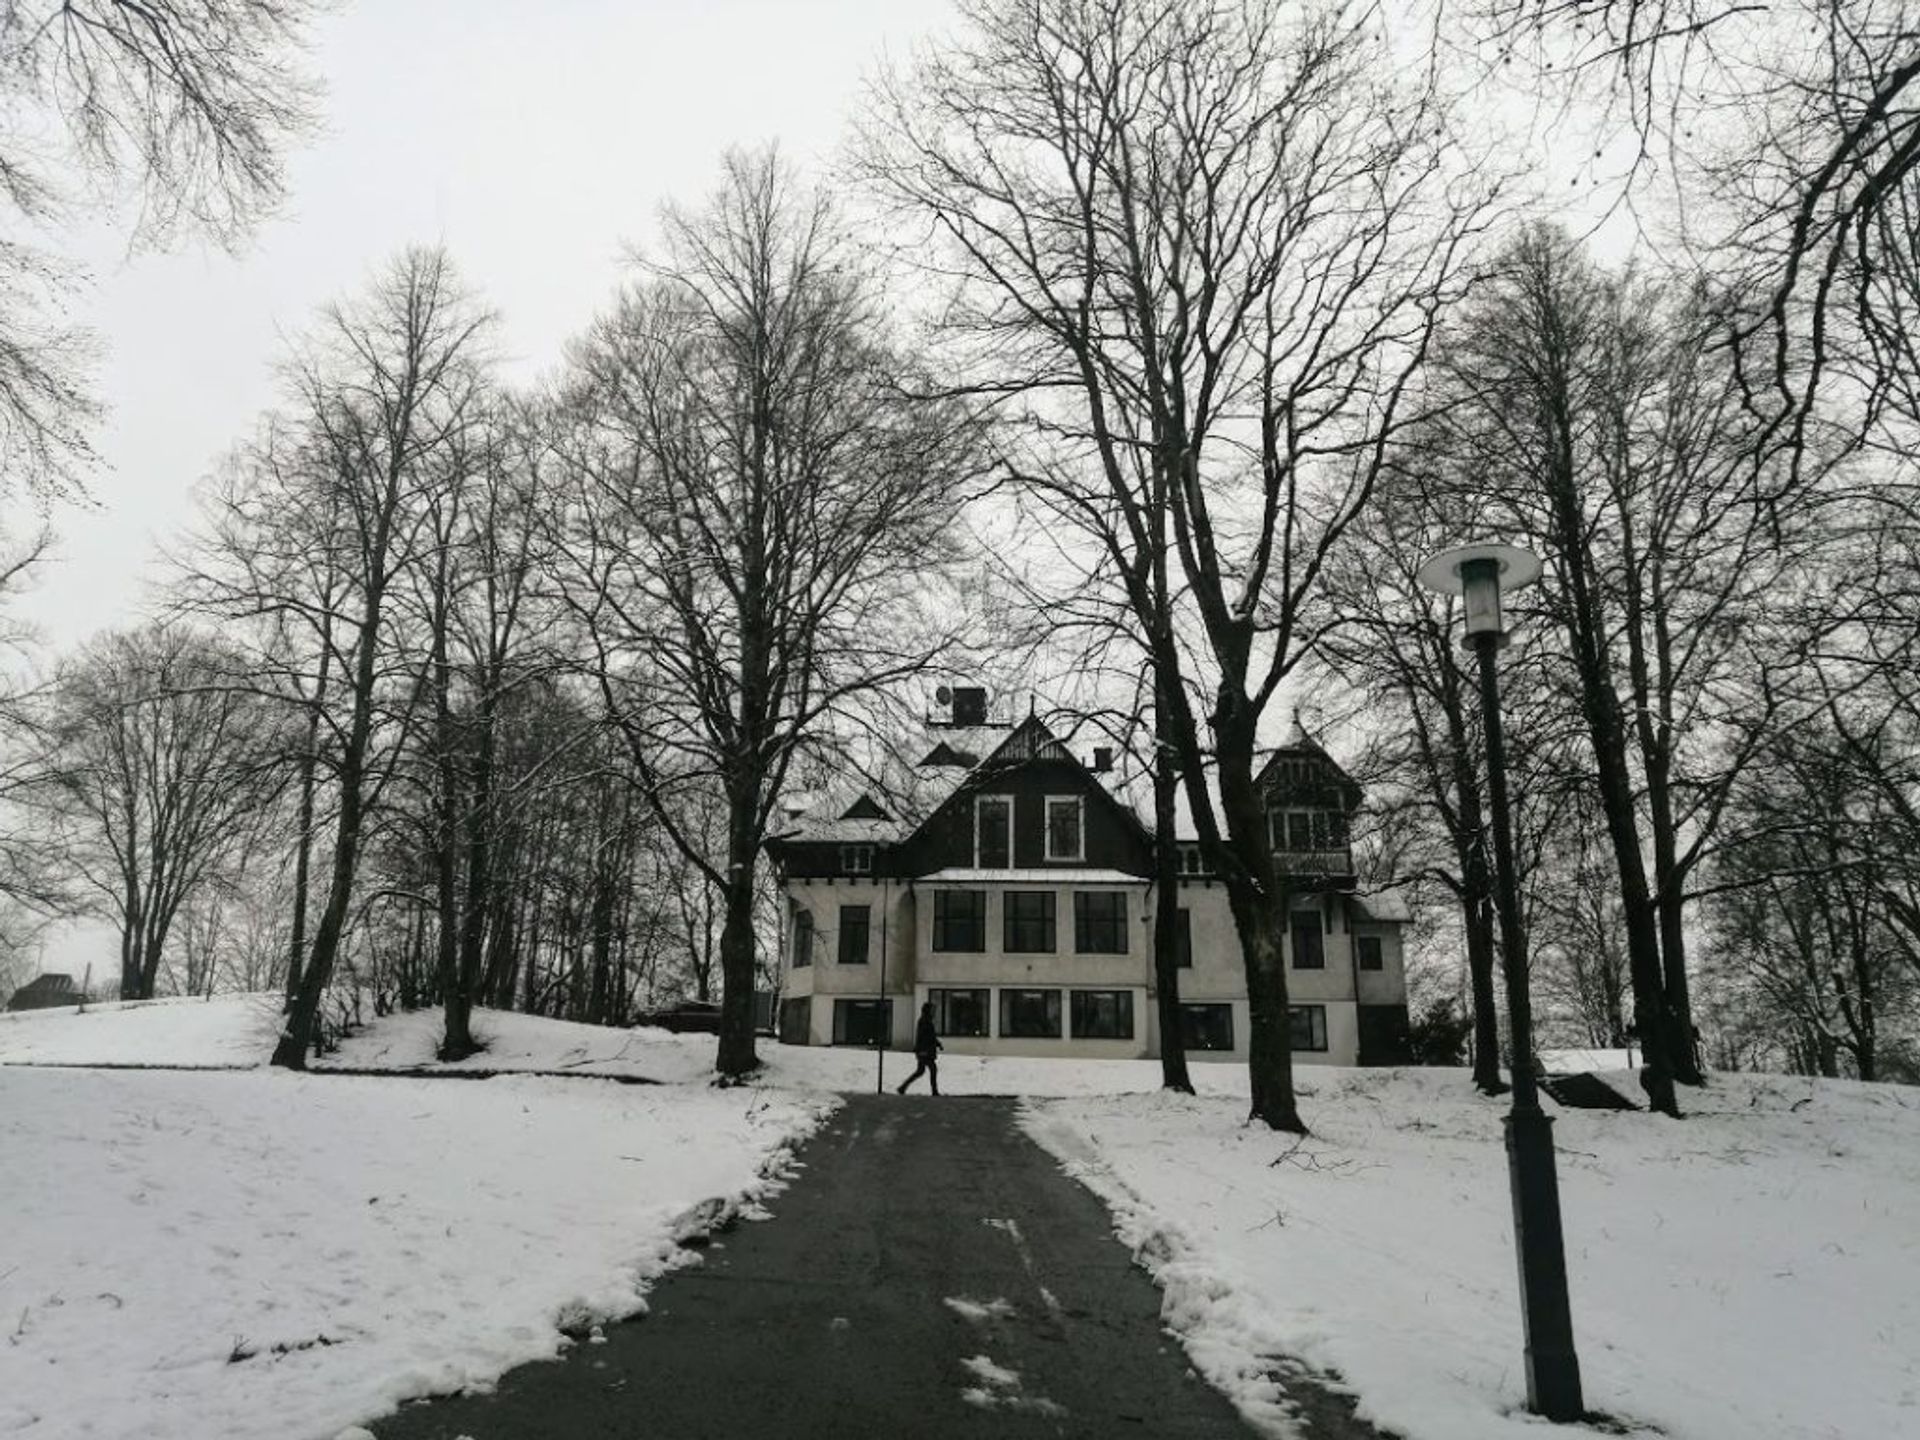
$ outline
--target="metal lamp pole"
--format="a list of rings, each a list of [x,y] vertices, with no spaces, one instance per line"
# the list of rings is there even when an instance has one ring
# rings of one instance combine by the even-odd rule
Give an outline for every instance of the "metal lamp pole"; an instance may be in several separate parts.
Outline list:
[[[1464,646],[1477,654],[1495,854],[1496,906],[1500,924],[1512,1053],[1511,1109],[1504,1122],[1521,1296],[1529,1409],[1553,1421],[1577,1421],[1585,1413],[1573,1334],[1551,1120],[1540,1107],[1534,1074],[1528,956],[1519,907],[1495,655],[1507,642],[1501,606],[1501,588],[1518,589],[1534,582],[1542,572],[1539,560],[1527,551],[1499,544],[1475,544],[1443,552],[1426,562],[1417,573],[1427,587],[1464,597]]]

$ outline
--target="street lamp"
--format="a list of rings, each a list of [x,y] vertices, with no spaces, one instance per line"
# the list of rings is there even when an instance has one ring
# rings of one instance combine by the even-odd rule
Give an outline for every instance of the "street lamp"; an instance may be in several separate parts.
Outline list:
[[[1502,591],[1522,589],[1540,577],[1540,559],[1521,548],[1483,542],[1448,550],[1429,559],[1416,573],[1427,588],[1463,597],[1464,647],[1477,652],[1496,860],[1496,904],[1500,922],[1512,1053],[1512,1101],[1505,1128],[1522,1305],[1529,1409],[1554,1421],[1576,1421],[1585,1413],[1572,1329],[1551,1120],[1540,1107],[1534,1074],[1527,954],[1518,901],[1495,656],[1508,642],[1501,603]]]

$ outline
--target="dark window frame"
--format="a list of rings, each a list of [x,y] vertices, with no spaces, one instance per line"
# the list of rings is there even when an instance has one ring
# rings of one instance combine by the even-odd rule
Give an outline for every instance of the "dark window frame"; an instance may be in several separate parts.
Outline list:
[[[950,954],[978,954],[985,953],[987,892],[981,889],[943,889],[934,890],[932,929],[930,947],[932,952]],[[974,914],[953,915],[954,896],[967,896],[973,903],[970,907]],[[961,941],[971,936],[973,944],[956,943],[955,927],[962,927]]]
[[[1193,965],[1192,934],[1192,914],[1189,907],[1181,906],[1176,908],[1175,925],[1175,969],[1191,969]]]
[[[1134,1006],[1134,991],[1126,988],[1076,988],[1071,991],[1068,1005],[1070,1032],[1073,1039],[1132,1041],[1137,1035]],[[1096,1027],[1083,1027],[1083,1018],[1095,1002],[1095,997],[1106,997],[1116,999],[1120,1002],[1116,1008],[1116,1018],[1124,1019],[1125,1030],[1110,1034],[1093,1033]]]
[[[1001,893],[1003,917],[1003,954],[1058,954],[1057,898],[1053,890],[1009,889]],[[1037,902],[1038,914],[1016,913],[1015,900]]]
[[[1182,1002],[1180,1009],[1180,1021],[1186,1050],[1197,1052],[1231,1052],[1234,1048],[1234,1029],[1233,1006],[1227,1002]],[[1210,1036],[1197,1024],[1198,1012],[1205,1012],[1208,1020],[1225,1019],[1217,1035]],[[1224,1039],[1224,1043],[1205,1043],[1209,1038]]]
[[[797,907],[792,918],[790,969],[809,968],[812,964],[812,950],[815,930],[811,910],[807,907]]]
[[[878,1048],[873,1038],[853,1039],[846,1038],[853,1028],[849,1022],[857,1011],[879,1011],[879,1037],[890,1043],[893,1031],[893,1002],[891,998],[878,999],[870,997],[836,997],[833,1004],[831,1043],[836,1046],[857,1046],[865,1048]]]
[[[976,794],[973,807],[973,855],[975,869],[1008,870],[1014,868],[1014,796],[1006,793]],[[1004,831],[1005,859],[998,862],[987,859],[983,808],[992,804],[1004,805],[1006,820]]]
[[[1048,795],[1043,798],[1042,812],[1044,857],[1048,863],[1073,863],[1084,862],[1087,848],[1085,797],[1078,795]],[[1071,853],[1056,852],[1053,818],[1056,807],[1071,807],[1074,814],[1074,835],[1076,843]]]
[[[992,991],[985,987],[964,987],[943,986],[928,988],[925,1001],[933,1006],[933,1020],[936,1034],[946,1038],[992,1038]],[[978,1029],[957,1028],[953,1022],[952,1001],[955,996],[975,997],[978,1005]]]
[[[1061,988],[1055,987],[1002,987],[999,991],[1000,1020],[999,1037],[1006,1038],[1064,1039],[1064,1007]],[[1040,997],[1043,1029],[1023,1028],[1016,1018],[1016,997]]]
[[[1122,890],[1080,890],[1074,892],[1074,954],[1125,955],[1130,950],[1128,930],[1129,912],[1126,892]],[[1094,915],[1089,913],[1095,897],[1116,902],[1116,914]]]
[[[1385,971],[1384,954],[1384,937],[1377,934],[1357,934],[1353,938],[1356,949],[1356,962],[1359,970],[1368,973],[1379,973]]]
[[[1298,910],[1293,913],[1289,932],[1291,968],[1295,970],[1326,970],[1326,960],[1323,918],[1317,910]],[[1301,943],[1307,936],[1311,936],[1311,944]]]
[[[1302,1004],[1289,1006],[1290,1042],[1292,1051],[1308,1053],[1326,1053],[1328,1049],[1326,1018],[1326,1006],[1322,1004]],[[1300,1038],[1303,1025],[1306,1033],[1306,1039]]]
[[[841,873],[848,875],[871,875],[874,871],[874,846],[869,843],[848,843],[841,846]]]
[[[842,904],[839,908],[839,927],[836,940],[836,963],[840,965],[865,965],[870,963],[872,906],[868,904]],[[849,958],[851,936],[857,931],[859,937],[857,958]],[[858,921],[850,924],[850,916],[857,913]]]

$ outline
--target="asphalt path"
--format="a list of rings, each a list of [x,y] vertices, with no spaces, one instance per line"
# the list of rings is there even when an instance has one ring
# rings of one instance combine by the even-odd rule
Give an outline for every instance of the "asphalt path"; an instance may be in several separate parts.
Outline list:
[[[578,1345],[563,1362],[526,1365],[504,1376],[494,1393],[415,1404],[371,1428],[389,1440],[828,1440],[1142,1436],[1168,1440],[1253,1436],[1224,1399],[1193,1374],[1178,1344],[1159,1327],[1160,1293],[1113,1237],[1104,1207],[1017,1128],[1009,1099],[854,1096],[801,1151],[802,1169],[767,1221],[744,1224],[715,1241],[703,1264],[672,1273],[653,1290],[648,1318],[607,1329],[605,1343]]]

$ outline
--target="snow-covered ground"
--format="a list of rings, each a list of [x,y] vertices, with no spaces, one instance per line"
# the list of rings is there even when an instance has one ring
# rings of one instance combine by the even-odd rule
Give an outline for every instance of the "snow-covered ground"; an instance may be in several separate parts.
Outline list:
[[[556,1354],[565,1327],[638,1312],[647,1282],[688,1254],[674,1245],[675,1220],[712,1198],[750,1204],[775,1186],[787,1152],[833,1104],[821,1094],[512,1077],[477,1083],[245,1073],[0,1068],[0,1333],[0,1433],[42,1440],[251,1440],[262,1435],[323,1440],[412,1396],[485,1383],[520,1361]],[[244,1002],[215,1001],[28,1017],[0,1027],[7,1060],[245,1064],[262,1058],[275,1024]]]
[[[1517,1290],[1499,1103],[1477,1098],[1462,1071],[1316,1072],[1302,1081],[1312,1139],[1304,1143],[1243,1125],[1244,1107],[1229,1098],[1160,1095],[1051,1100],[1026,1106],[1028,1129],[1111,1204],[1119,1231],[1165,1288],[1164,1314],[1202,1370],[1254,1415],[1274,1414],[1269,1355],[1289,1355],[1341,1376],[1360,1396],[1360,1414],[1415,1440],[1496,1440],[1547,1433],[1526,1416]],[[1563,1112],[1555,1123],[1576,1335],[1589,1407],[1680,1440],[1864,1440],[1920,1434],[1920,1093],[1900,1087],[1734,1076],[1687,1096],[1692,1116],[1681,1124],[1632,1113]]]
[[[242,1067],[265,1063],[280,1027],[278,995],[226,995],[210,999],[174,999],[131,1003],[107,1002],[83,1007],[0,1013],[0,1064],[83,1065],[160,1065],[214,1068]]]
[[[0,1018],[0,1145],[7,1177],[0,1273],[0,1433],[36,1437],[239,1437],[263,1432],[315,1440],[410,1395],[484,1381],[520,1359],[554,1352],[564,1316],[631,1312],[644,1281],[672,1261],[671,1219],[707,1197],[754,1192],[764,1163],[819,1119],[830,1091],[872,1088],[872,1052],[763,1045],[763,1083],[734,1091],[709,1088],[713,1037],[609,1030],[489,1011],[476,1018],[487,1049],[464,1068],[648,1078],[652,1087],[516,1076],[465,1085],[410,1078],[7,1069],[7,1064],[264,1066],[278,1022],[274,1001],[241,997]],[[1313,1138],[1302,1144],[1244,1125],[1244,1070],[1197,1065],[1198,1099],[1157,1094],[1157,1064],[946,1057],[945,1092],[1023,1094],[1029,1130],[1111,1203],[1119,1232],[1166,1289],[1165,1314],[1200,1368],[1264,1422],[1283,1415],[1271,1357],[1293,1356],[1352,1385],[1364,1415],[1414,1440],[1497,1440],[1548,1433],[1526,1415],[1500,1103],[1477,1097],[1463,1071],[1313,1071],[1300,1079]],[[1677,1440],[1853,1440],[1920,1433],[1920,1093],[1900,1087],[1721,1076],[1678,1124],[1635,1113],[1555,1112],[1575,1320],[1589,1405]],[[346,1043],[329,1064],[371,1069],[433,1068],[438,1014],[388,1016]],[[890,1055],[887,1084],[906,1075],[911,1059]]]

